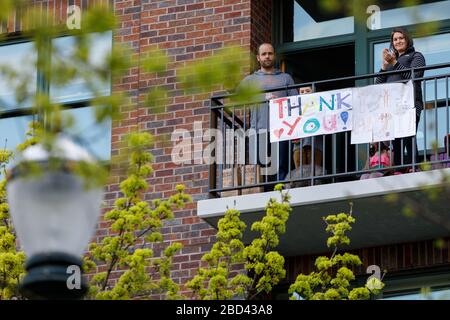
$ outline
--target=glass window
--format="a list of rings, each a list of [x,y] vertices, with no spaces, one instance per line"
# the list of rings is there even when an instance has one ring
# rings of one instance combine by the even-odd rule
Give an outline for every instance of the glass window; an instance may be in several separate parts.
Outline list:
[[[35,95],[37,83],[37,76],[35,64],[37,57],[36,53],[34,49],[33,43],[28,42],[26,43],[22,43],[0,46],[0,52],[1,66],[6,67],[18,75],[17,79],[12,79],[7,76],[6,72],[0,72],[0,112],[18,108],[29,107],[31,104],[29,98],[20,103],[16,100],[15,89],[24,79],[27,86],[25,93],[29,96]]]
[[[99,160],[110,160],[111,142],[111,120],[106,120],[101,124],[96,123],[93,107],[82,107],[84,108],[69,109],[62,112],[69,113],[74,117],[75,125],[67,131],[78,143],[85,148],[94,156]]]
[[[8,150],[15,152],[17,145],[25,141],[29,123],[33,120],[33,116],[19,116],[21,117],[4,118],[0,120],[0,148]],[[0,181],[2,178],[3,171],[0,170]],[[11,162],[7,166],[7,168],[11,167],[13,161],[9,161]]]
[[[442,290],[438,290],[427,293],[412,293],[383,298],[383,300],[449,300],[450,298],[450,289],[440,289]]]
[[[309,12],[301,5],[307,1],[294,1],[294,41],[306,40],[333,36],[350,33],[353,33],[354,29],[354,17],[343,17],[327,20],[322,20],[323,18],[318,12],[313,9]]]
[[[33,120],[33,116],[19,116],[21,117],[16,117],[0,119],[0,148],[10,150],[15,152],[17,145],[25,141],[26,135],[25,135],[28,130],[29,123]]]
[[[426,149],[430,152],[434,151],[434,148],[437,147],[439,152],[445,152],[445,138],[450,132],[448,132],[447,124],[450,123],[450,112],[448,112],[446,107],[428,109],[422,112],[419,122],[416,137],[419,154],[423,154],[426,139]],[[425,127],[426,129],[426,138],[425,135]],[[446,120],[447,117],[448,122]]]
[[[90,106],[65,110],[64,113],[72,115],[75,121],[75,127],[68,129],[68,134],[100,160],[110,160],[111,142],[111,121],[105,121],[101,124],[97,124],[93,113],[94,109]],[[8,66],[13,67],[16,73],[28,80],[30,94],[35,94],[37,89],[37,73],[33,65],[37,57],[32,43],[22,43],[0,47],[0,57],[8,62]],[[12,116],[8,118],[0,119],[0,147],[15,151],[17,145],[25,140],[25,134],[28,129],[28,123],[33,120],[33,116]],[[82,78],[77,78],[62,87],[50,84],[50,94],[54,101],[65,103],[83,101],[92,98],[92,91]],[[90,43],[91,47],[89,59],[92,65],[102,67],[106,61],[106,56],[111,52],[112,40],[112,32],[91,34]],[[0,75],[0,112],[20,107],[15,99],[15,85],[8,80],[6,76]],[[52,44],[57,48],[58,53],[52,56],[52,63],[70,63],[70,56],[74,53],[75,37],[63,37],[52,40]],[[100,94],[109,95],[111,90],[110,79],[102,80],[98,79],[95,84]]]
[[[400,8],[393,8],[385,10],[381,4],[380,19],[378,26],[380,28],[389,28],[397,26],[404,26],[427,22],[450,19],[450,1],[437,1],[435,2]],[[396,3],[392,4],[389,5],[396,5]]]
[[[388,40],[387,42],[379,43],[374,44],[373,49],[373,55],[374,59],[373,64],[373,68],[374,72],[378,72],[381,68],[382,62],[382,51],[384,48],[388,48],[389,49],[390,42]]]
[[[354,17],[346,16],[343,14],[339,14],[331,16],[327,16],[319,6],[318,1],[300,0],[294,1],[293,32],[294,41],[299,41],[333,36],[354,33]]]
[[[54,84],[50,84],[50,95],[53,101],[63,103],[79,101],[89,99],[93,97],[92,92],[88,87],[84,79],[78,77],[62,87]],[[110,54],[112,46],[112,32],[106,32],[104,33],[95,33],[91,35],[90,42],[92,46],[89,52],[89,62],[95,66],[103,66],[106,61],[106,57]],[[52,61],[62,61],[69,64],[74,51],[73,49],[76,44],[75,37],[62,37],[53,40],[52,43],[58,54],[52,56]],[[103,81],[105,82],[96,81],[96,86],[100,94],[106,95],[110,95],[110,81]]]

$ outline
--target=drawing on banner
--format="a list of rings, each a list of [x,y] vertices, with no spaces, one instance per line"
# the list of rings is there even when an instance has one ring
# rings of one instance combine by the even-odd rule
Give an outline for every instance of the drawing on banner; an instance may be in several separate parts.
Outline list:
[[[375,121],[372,128],[373,131],[372,142],[376,142],[390,140],[394,140],[394,126],[393,115],[389,112],[382,112],[375,117]]]
[[[345,130],[348,128],[346,127],[349,116],[349,113],[347,111],[343,111],[340,115],[342,120],[344,124],[343,130]]]

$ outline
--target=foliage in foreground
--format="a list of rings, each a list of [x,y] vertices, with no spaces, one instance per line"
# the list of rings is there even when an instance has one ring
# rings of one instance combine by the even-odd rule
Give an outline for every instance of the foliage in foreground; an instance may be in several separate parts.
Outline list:
[[[292,299],[317,300],[364,300],[369,299],[373,296],[379,294],[384,285],[381,279],[371,276],[363,287],[351,288],[351,283],[355,278],[352,268],[362,264],[360,258],[356,255],[347,253],[337,254],[338,246],[343,245],[348,245],[350,240],[345,233],[352,229],[351,224],[355,223],[355,219],[352,215],[352,203],[350,203],[350,213],[340,213],[336,215],[330,215],[324,218],[326,225],[326,231],[332,234],[327,241],[327,246],[335,249],[330,257],[320,256],[316,259],[315,264],[316,271],[311,272],[309,275],[299,274],[294,284],[291,285],[289,291]]]
[[[259,298],[264,294],[268,294],[286,275],[284,267],[284,257],[274,250],[279,242],[279,236],[285,232],[285,228],[291,209],[289,202],[289,195],[282,191],[282,185],[277,185],[274,189],[280,192],[281,202],[278,202],[275,198],[271,198],[266,207],[266,213],[262,220],[252,224],[251,230],[260,234],[248,245],[244,245],[242,241],[243,233],[246,227],[245,223],[240,220],[240,212],[235,209],[228,209],[224,217],[219,220],[218,225],[217,240],[210,251],[202,257],[202,261],[206,262],[207,266],[199,269],[198,273],[192,280],[187,283],[187,287],[193,290],[195,296],[201,299],[208,300],[242,298],[249,300]],[[238,273],[235,269],[242,265],[247,273]]]
[[[11,159],[13,155],[10,151],[4,149],[0,151],[0,168],[3,178],[0,182],[0,300],[16,298],[17,299],[23,299],[18,290],[18,285],[25,274],[24,263],[26,258],[23,251],[18,251],[16,247],[16,234],[11,222],[9,208],[6,197],[6,172],[5,167]]]
[[[190,197],[184,193],[184,187],[180,185],[176,187],[176,193],[166,200],[155,199],[150,205],[144,198],[148,185],[146,180],[152,172],[151,162],[152,154],[146,151],[152,144],[151,134],[146,133],[133,133],[128,138],[128,144],[130,151],[128,177],[120,183],[120,190],[124,196],[116,200],[113,209],[105,214],[104,219],[111,224],[110,229],[111,234],[103,238],[100,243],[93,242],[90,246],[90,257],[85,259],[85,271],[93,270],[97,266],[105,267],[106,271],[97,273],[92,277],[89,298],[102,299],[128,299],[136,297],[148,297],[153,294],[160,294],[169,299],[180,299],[179,286],[171,279],[170,270],[173,256],[182,248],[181,243],[174,243],[166,247],[161,257],[153,260],[153,250],[148,248],[149,244],[163,243],[163,236],[159,230],[163,225],[164,220],[174,219],[173,208],[183,208],[185,204],[191,201]],[[125,270],[116,281],[113,281],[113,273]],[[150,268],[156,272],[149,273]]]

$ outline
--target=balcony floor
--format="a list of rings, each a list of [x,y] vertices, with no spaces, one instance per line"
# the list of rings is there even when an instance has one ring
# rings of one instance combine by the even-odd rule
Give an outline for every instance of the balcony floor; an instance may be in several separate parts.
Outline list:
[[[282,237],[278,249],[284,256],[294,256],[327,252],[326,241],[325,224],[322,220],[322,216],[349,211],[348,200],[353,199],[353,215],[356,219],[353,230],[348,233],[351,241],[350,249],[424,240],[450,236],[450,208],[449,185],[450,169],[437,170],[370,179],[290,189],[291,201],[293,210],[287,223],[286,232]],[[242,220],[246,223],[249,230],[252,222],[262,217],[265,205],[270,197],[280,198],[278,192],[267,192],[233,197],[203,200],[198,202],[198,216],[217,228],[217,223],[228,207],[240,210]],[[405,200],[416,205],[420,204],[419,214],[412,217],[405,216],[402,212]],[[423,188],[436,188],[446,186],[446,191],[441,191],[435,200],[429,200]],[[385,199],[386,194],[397,194],[401,200],[399,203],[388,203]],[[244,241],[249,242],[255,235],[252,231],[245,231]]]

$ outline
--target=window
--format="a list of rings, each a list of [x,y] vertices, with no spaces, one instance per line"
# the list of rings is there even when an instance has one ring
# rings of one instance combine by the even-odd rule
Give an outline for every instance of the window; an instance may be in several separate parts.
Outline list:
[[[445,106],[440,108],[430,109],[425,110],[422,114],[419,121],[417,133],[416,137],[419,154],[423,154],[423,150],[425,149],[425,142],[426,144],[426,149],[428,153],[433,153],[436,146],[438,152],[445,152],[445,138],[449,133],[449,128],[447,125],[450,121],[450,114]]]
[[[284,42],[301,41],[334,36],[340,35],[349,34],[354,32],[354,16],[349,16],[344,12],[339,12],[335,13],[327,12],[323,9],[318,1],[300,0],[293,0],[291,1],[285,1],[283,5],[283,13],[285,33],[283,36]]]
[[[450,1],[438,1],[431,3],[422,4],[414,6],[398,8],[391,8],[384,10],[382,6],[380,13],[379,28],[391,28],[397,26],[404,26],[427,22],[437,21],[450,19]],[[399,5],[395,3],[389,4],[393,6]]]
[[[28,124],[33,120],[33,116],[21,116],[19,117],[12,117],[8,118],[0,119],[0,138],[1,136],[0,145],[1,149],[15,150],[16,146],[21,143],[25,140],[25,134],[28,129]]]
[[[88,87],[86,82],[82,78],[77,77],[63,87],[57,86],[51,83],[50,90],[50,95],[53,101],[63,103],[86,100],[92,97],[92,92]],[[107,56],[111,51],[111,32],[107,32],[103,33],[97,33],[93,34],[88,38],[91,45],[90,51],[89,62],[94,66],[100,66],[104,65]],[[57,56],[53,55],[51,60],[66,63],[71,63],[71,57],[74,51],[73,49],[76,45],[76,37],[71,36],[67,37],[56,38],[52,41],[52,45],[56,48],[59,55]],[[96,88],[101,95],[110,95],[110,82],[100,81],[95,81]]]
[[[448,266],[436,266],[432,268],[411,270],[400,272],[387,273],[384,279],[385,286],[382,292],[382,299],[391,300],[415,300],[438,299],[450,299],[450,285],[449,270]]]
[[[30,101],[25,101],[21,102],[17,101],[15,94],[15,89],[18,84],[18,81],[12,82],[7,75],[10,72],[14,72],[21,78],[29,79],[27,82],[26,94],[33,95],[36,91],[37,81],[37,72],[34,64],[37,58],[37,56],[34,50],[33,43],[25,42],[1,46],[0,49],[1,66],[7,67],[10,70],[5,70],[5,72],[0,73],[0,112],[19,108],[30,107]]]
[[[431,292],[429,292],[419,293],[421,292],[402,294],[396,295],[391,297],[383,298],[383,300],[450,300],[450,289],[432,289]]]
[[[78,138],[78,142],[100,160],[106,160],[110,159],[111,137],[111,121],[106,121],[101,125],[96,125],[93,109],[90,103],[89,99],[93,98],[91,88],[82,78],[78,77],[63,86],[46,83],[42,75],[37,74],[35,67],[37,54],[32,43],[28,42],[5,44],[0,47],[0,61],[7,61],[8,66],[14,68],[15,72],[21,76],[29,78],[27,93],[31,96],[40,90],[48,90],[53,101],[61,103],[65,109],[64,113],[69,113],[74,117],[75,126],[69,129],[69,134]],[[28,128],[28,124],[33,118],[30,101],[18,102],[15,97],[15,86],[8,81],[7,77],[3,75],[0,79],[0,147],[14,151],[17,145],[25,140],[25,134]],[[106,61],[106,56],[110,53],[112,45],[112,31],[103,33],[95,33],[90,36],[90,51],[89,61],[95,66],[102,66]],[[53,39],[51,43],[57,49],[58,55],[54,54],[51,58],[51,63],[70,63],[70,56],[74,53],[73,49],[76,44],[75,36],[67,36]],[[103,95],[109,95],[111,91],[110,79],[96,79],[93,83],[97,92]]]
[[[69,109],[62,112],[69,112],[73,117],[77,125],[75,127],[68,129],[68,134],[78,138],[77,142],[86,147],[89,152],[99,160],[108,160],[110,157],[111,135],[111,120],[105,121],[100,125],[96,123],[94,115],[93,108],[89,107],[81,107],[83,108]]]
[[[317,1],[302,1],[298,0],[294,2],[294,41],[306,40],[352,33],[354,32],[354,17],[347,17],[340,15],[334,18],[330,18],[322,14],[323,10],[317,8]],[[311,3],[315,3],[316,5],[312,5]]]
[[[15,150],[17,145],[25,141],[25,134],[28,129],[28,124],[33,120],[33,116],[17,116],[19,117],[0,118],[0,149]],[[0,170],[0,180],[3,179],[3,170]],[[11,160],[6,166],[6,168],[10,168],[12,164]]]

